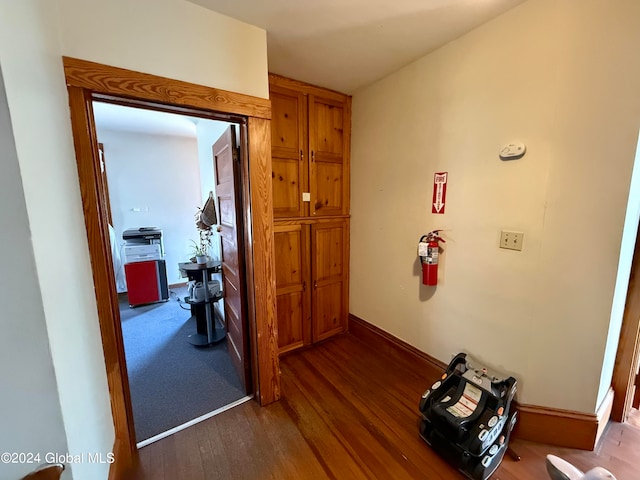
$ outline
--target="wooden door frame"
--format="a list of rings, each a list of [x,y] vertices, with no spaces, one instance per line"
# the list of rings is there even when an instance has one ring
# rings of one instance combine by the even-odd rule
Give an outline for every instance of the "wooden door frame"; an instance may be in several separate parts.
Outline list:
[[[242,196],[246,199],[245,210],[246,230],[251,230],[251,236],[245,238],[247,273],[252,275],[248,282],[250,341],[253,371],[254,391],[261,406],[280,399],[280,386],[277,338],[276,301],[271,180],[271,144],[270,127],[271,109],[269,100],[212,88],[67,57],[63,57],[77,165],[105,362],[115,434],[114,451],[117,460],[111,467],[110,478],[119,478],[120,473],[130,467],[136,460],[135,435],[119,312],[106,216],[102,202],[105,193],[100,186],[98,154],[92,104],[96,94],[111,96],[133,102],[150,102],[176,109],[180,107],[245,116],[247,120],[248,149],[245,168],[248,182],[244,182]]]
[[[635,387],[636,371],[633,366],[637,366],[640,347],[640,225],[639,225],[633,257],[621,329],[612,380],[612,387],[614,391],[614,397],[611,416],[613,420],[620,422],[626,421],[630,411]]]

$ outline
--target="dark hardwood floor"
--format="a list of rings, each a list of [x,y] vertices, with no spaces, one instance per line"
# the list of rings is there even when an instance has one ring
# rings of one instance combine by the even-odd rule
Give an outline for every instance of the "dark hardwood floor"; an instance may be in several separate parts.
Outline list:
[[[428,365],[378,353],[350,335],[343,335],[306,350],[284,356],[281,360],[282,400],[262,409],[254,402],[248,402],[192,427],[141,449],[139,466],[130,478],[134,480],[269,479],[463,479],[462,475],[432,452],[418,436],[418,402],[421,394],[441,373]],[[640,428],[629,424],[609,424],[596,452],[560,448],[512,439],[511,445],[523,459],[518,463],[507,456],[491,480],[547,480],[544,462],[546,454],[551,453],[563,457],[585,471],[597,465],[609,469],[621,480],[637,480],[640,476]]]

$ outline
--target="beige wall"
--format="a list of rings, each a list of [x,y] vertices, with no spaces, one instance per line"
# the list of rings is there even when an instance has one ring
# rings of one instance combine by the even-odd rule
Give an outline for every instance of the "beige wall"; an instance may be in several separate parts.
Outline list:
[[[23,185],[37,274],[68,449],[72,455],[91,452],[106,454],[113,449],[113,429],[102,349],[96,311],[69,120],[69,113],[58,43],[55,3],[44,0],[29,1],[0,3],[0,56],[21,175],[13,180]],[[75,479],[106,478],[109,465],[76,464],[69,467]],[[23,338],[15,337],[13,341],[22,342]],[[19,317],[8,320],[18,322]],[[0,208],[12,208],[9,204]]]
[[[57,0],[60,20],[62,52],[68,56],[176,79],[264,98],[268,98],[268,79],[265,75],[267,68],[266,34],[264,30],[214,12],[184,0]]]
[[[0,173],[0,205],[7,205],[11,208],[0,208],[0,300],[0,316],[3,328],[0,338],[0,363],[3,367],[0,385],[0,409],[2,413],[2,427],[0,431],[0,452],[30,452],[44,457],[47,452],[67,452],[65,432],[44,314],[42,300],[39,287],[22,184],[16,180],[20,175],[18,162],[1,72],[0,73]],[[21,478],[33,469],[35,464],[1,462],[0,475],[6,479]]]
[[[350,311],[447,363],[457,351],[467,351],[493,367],[505,369],[520,380],[519,400],[524,403],[593,413],[610,379],[611,354],[615,355],[616,331],[607,345],[612,307],[624,220],[640,119],[640,57],[635,53],[640,43],[640,3],[633,0],[532,0],[374,84],[353,94],[351,280]],[[436,290],[421,286],[416,251],[418,236],[438,227],[446,230],[440,284]],[[448,195],[445,215],[431,215],[433,172],[449,171]],[[503,162],[497,157],[501,146],[516,139],[527,143],[527,155],[519,161]],[[498,249],[500,229],[524,231],[523,252]]]
[[[165,256],[167,281],[169,285],[183,282],[177,263],[188,261],[191,256],[191,239],[197,239],[197,232],[193,218],[196,208],[201,205],[199,189],[200,179],[198,164],[198,145],[195,137],[151,134],[139,132],[97,128],[98,141],[104,144],[110,203],[117,250],[124,256],[122,233],[127,229],[153,225],[161,228]],[[124,277],[124,265],[121,272]]]
[[[71,454],[111,452],[114,438],[101,342],[69,118],[69,112],[61,56],[67,55],[263,97],[267,96],[266,36],[264,31],[207,11],[182,0],[135,1],[113,0],[109,2],[64,0],[24,0],[17,2],[0,2],[0,57],[20,171],[13,181],[23,186],[34,256],[68,449]],[[109,465],[84,463],[71,465],[75,480],[107,478]],[[2,203],[0,209],[13,208]],[[19,322],[19,317],[6,321]]]

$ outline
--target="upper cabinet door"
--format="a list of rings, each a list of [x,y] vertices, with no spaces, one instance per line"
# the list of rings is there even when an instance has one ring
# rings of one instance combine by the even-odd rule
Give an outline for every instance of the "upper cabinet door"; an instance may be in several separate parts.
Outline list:
[[[312,216],[347,215],[349,211],[349,173],[350,115],[349,100],[345,102],[309,95],[309,136],[310,164],[310,195],[311,199],[310,212]]]
[[[272,107],[271,132],[272,136],[272,168],[273,206],[274,218],[293,217],[305,216],[305,211],[302,196],[308,183],[307,152],[306,98],[303,93],[273,85],[270,89],[270,96]]]

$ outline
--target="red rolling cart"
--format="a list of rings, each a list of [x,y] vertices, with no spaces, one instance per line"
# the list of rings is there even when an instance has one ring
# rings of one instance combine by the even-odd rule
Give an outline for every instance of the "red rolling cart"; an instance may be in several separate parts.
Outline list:
[[[164,301],[168,300],[169,296],[168,289],[165,260],[152,260],[125,264],[124,266],[128,292],[129,305],[132,307],[140,305]]]

